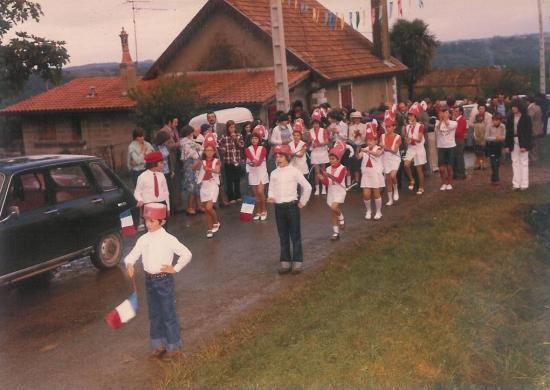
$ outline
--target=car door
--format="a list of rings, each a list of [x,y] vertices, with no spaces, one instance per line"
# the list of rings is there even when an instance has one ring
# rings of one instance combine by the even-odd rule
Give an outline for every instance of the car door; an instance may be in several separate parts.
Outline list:
[[[51,216],[53,208],[51,195],[46,186],[45,174],[44,170],[31,170],[13,175],[10,181],[3,210],[0,219],[0,266],[0,277],[40,264],[53,258],[62,251],[59,245],[58,232]],[[18,209],[18,215],[14,215],[8,218],[11,209]]]

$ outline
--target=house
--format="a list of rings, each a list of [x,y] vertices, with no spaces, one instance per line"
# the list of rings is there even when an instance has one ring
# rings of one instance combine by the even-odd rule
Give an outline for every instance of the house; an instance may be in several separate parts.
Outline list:
[[[117,169],[125,167],[126,149],[133,127],[131,112],[134,103],[127,95],[127,91],[136,86],[145,87],[155,83],[161,76],[185,74],[197,82],[200,94],[207,98],[209,107],[213,109],[241,106],[251,109],[255,116],[269,122],[275,111],[275,95],[269,0],[209,0],[193,19],[181,32],[154,63],[142,79],[138,79],[129,53],[128,36],[123,30],[120,35],[123,51],[119,77],[99,77],[78,79],[3,109],[0,113],[21,116],[25,154],[69,152],[97,154],[103,157]],[[328,10],[315,0],[304,0],[301,7],[296,7],[296,2],[283,1],[284,28],[287,51],[288,75],[291,100],[302,100],[308,108],[326,101],[334,106],[352,106],[362,110],[377,106],[380,102],[393,100],[396,93],[395,76],[407,68],[390,55],[387,18],[375,18],[374,33],[376,39],[374,44],[347,24],[327,24],[323,20],[313,21],[313,10],[319,15],[328,14]]]

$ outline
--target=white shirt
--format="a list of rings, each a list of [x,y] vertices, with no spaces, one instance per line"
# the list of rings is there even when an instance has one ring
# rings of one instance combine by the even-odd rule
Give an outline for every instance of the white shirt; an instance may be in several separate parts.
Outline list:
[[[139,202],[147,203],[158,202],[166,202],[168,210],[170,210],[169,193],[167,183],[163,173],[159,172],[154,172],[150,170],[145,170],[138,178],[134,194],[135,199]],[[154,175],[156,175],[159,189],[159,196],[156,198],[154,191]]]
[[[347,141],[348,137],[348,126],[345,122],[341,121],[340,122],[334,123],[329,125],[328,128],[330,132],[331,136],[331,138],[335,141],[341,140],[342,141]],[[333,133],[334,129],[336,129],[336,133]]]
[[[161,228],[154,232],[147,232],[139,238],[130,253],[125,257],[124,262],[127,265],[134,265],[141,255],[144,270],[148,273],[153,274],[161,273],[161,267],[164,265],[172,265],[174,253],[179,257],[174,269],[178,272],[189,263],[192,257],[192,253],[174,236],[166,232],[164,228]]]
[[[360,124],[353,124],[349,125],[349,139],[353,141],[355,145],[359,146],[365,143],[366,129],[366,125],[362,123],[358,123]],[[356,130],[359,134],[357,137],[356,134]]]
[[[455,133],[457,126],[457,121],[448,120],[448,125],[444,122],[436,121],[435,132],[436,130],[437,148],[451,148],[456,146]]]
[[[297,188],[299,184],[303,192],[299,201],[304,205],[307,203],[310,197],[312,189],[310,183],[306,180],[304,176],[298,169],[291,165],[288,165],[284,167],[279,167],[272,172],[270,178],[270,183],[267,197],[275,199],[275,203],[285,203],[295,201],[298,199]]]

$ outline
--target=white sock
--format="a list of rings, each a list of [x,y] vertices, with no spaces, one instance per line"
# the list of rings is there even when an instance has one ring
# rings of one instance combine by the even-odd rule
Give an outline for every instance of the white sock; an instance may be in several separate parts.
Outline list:
[[[394,186],[393,184],[393,189],[395,194],[397,195],[398,193],[398,187],[396,183]]]
[[[370,199],[368,200],[364,200],[364,202],[367,212],[371,212],[371,203]]]
[[[334,227],[333,225],[333,232],[337,234],[339,234],[339,228],[336,224]]]
[[[389,192],[388,190],[388,198],[390,202],[393,202],[393,192]]]
[[[382,212],[381,211],[382,205],[382,198],[377,198],[379,199],[375,199],[376,211],[378,213]]]

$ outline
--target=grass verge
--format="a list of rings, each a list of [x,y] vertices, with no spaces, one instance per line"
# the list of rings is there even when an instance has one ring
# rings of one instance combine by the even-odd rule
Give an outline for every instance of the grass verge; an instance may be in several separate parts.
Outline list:
[[[452,204],[423,212],[420,218],[397,225],[330,260],[324,269],[306,277],[303,283],[259,310],[245,317],[229,331],[217,337],[168,373],[161,386],[167,388],[329,388],[380,387],[466,387],[484,385],[523,387],[544,387],[549,384],[548,357],[550,326],[548,305],[550,296],[550,264],[548,248],[539,244],[525,218],[532,206],[550,201],[550,185],[535,187],[527,192],[496,191],[491,199],[474,193],[463,194]]]

